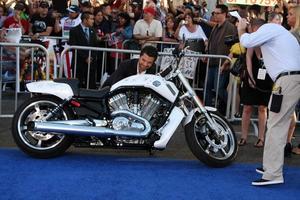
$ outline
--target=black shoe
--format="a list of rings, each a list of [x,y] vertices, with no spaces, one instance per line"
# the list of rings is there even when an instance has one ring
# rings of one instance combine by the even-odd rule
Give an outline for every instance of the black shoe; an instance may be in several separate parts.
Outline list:
[[[261,167],[257,168],[256,167],[256,172],[260,174],[264,174],[265,170]]]
[[[284,150],[284,157],[286,157],[290,158],[292,153],[292,144],[290,143],[286,143]]]
[[[252,182],[252,185],[257,186],[263,186],[268,185],[281,184],[285,182],[282,180],[272,180],[260,179]]]

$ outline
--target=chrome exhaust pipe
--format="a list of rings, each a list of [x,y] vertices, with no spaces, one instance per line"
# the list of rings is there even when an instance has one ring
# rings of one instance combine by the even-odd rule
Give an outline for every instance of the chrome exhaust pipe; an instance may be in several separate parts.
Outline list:
[[[55,123],[55,121],[51,122],[34,122],[32,121],[27,124],[27,130],[32,131],[39,131],[54,134],[78,135],[81,136],[95,136],[102,137],[107,136],[105,137],[112,136],[126,136],[143,137],[147,136],[150,131],[150,130],[146,129],[143,131],[134,131],[116,130],[103,127],[87,126],[83,126],[71,125],[59,123]]]
[[[127,111],[122,111],[113,113],[115,116],[123,114],[128,114],[138,120],[142,122],[145,127],[143,131],[127,130],[118,130],[102,127],[99,125],[106,125],[105,120],[94,120],[92,123],[87,120],[77,120],[55,121],[43,121],[45,122],[32,121],[27,124],[27,131],[39,131],[54,134],[78,135],[81,136],[95,136],[102,137],[117,136],[140,137],[145,137],[149,134],[151,130],[151,126],[149,122],[141,117]],[[94,121],[97,126],[92,126]]]

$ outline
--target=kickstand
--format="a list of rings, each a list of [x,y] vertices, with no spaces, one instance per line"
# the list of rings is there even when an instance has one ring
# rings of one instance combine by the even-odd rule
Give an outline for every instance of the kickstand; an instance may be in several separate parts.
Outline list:
[[[150,150],[149,148],[149,156],[154,156],[155,152],[155,150],[151,148]]]

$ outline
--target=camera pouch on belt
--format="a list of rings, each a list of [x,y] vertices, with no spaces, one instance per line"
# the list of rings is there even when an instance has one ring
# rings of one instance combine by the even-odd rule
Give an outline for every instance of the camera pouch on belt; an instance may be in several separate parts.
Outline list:
[[[281,108],[283,98],[283,94],[282,96],[281,91],[279,94],[275,94],[275,93],[272,94],[272,98],[270,107],[270,111],[274,112],[275,113],[279,113]]]

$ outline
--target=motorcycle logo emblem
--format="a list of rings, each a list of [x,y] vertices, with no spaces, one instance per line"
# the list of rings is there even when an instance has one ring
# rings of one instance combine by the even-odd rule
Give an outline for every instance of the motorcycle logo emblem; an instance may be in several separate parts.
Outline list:
[[[158,81],[154,81],[153,84],[155,87],[158,87],[162,84]]]

